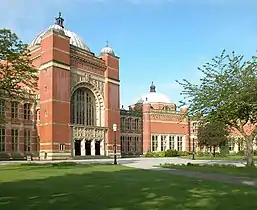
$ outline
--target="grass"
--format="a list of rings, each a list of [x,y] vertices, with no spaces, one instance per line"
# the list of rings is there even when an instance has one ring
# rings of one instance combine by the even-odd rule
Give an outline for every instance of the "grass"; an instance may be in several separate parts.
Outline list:
[[[198,160],[243,160],[244,158],[244,156],[234,155],[229,155],[225,157],[218,156],[214,157],[208,156],[195,156],[195,159]],[[192,159],[192,155],[188,155],[190,156],[181,156],[181,158],[190,159]],[[254,156],[254,160],[257,160],[257,156]]]
[[[237,166],[229,165],[222,165],[218,164],[208,165],[190,164],[186,165],[184,164],[180,165],[172,164],[163,164],[162,167],[166,168],[179,169],[186,170],[203,172],[218,173],[233,175],[238,176],[242,176],[246,177],[257,178],[257,168],[235,167]]]
[[[206,181],[176,176],[163,172],[140,170],[121,166],[107,165],[82,165],[68,164],[34,165],[14,165],[0,166],[0,209],[7,210],[52,210],[56,209],[69,210],[77,209],[100,210],[165,210],[169,209],[178,210],[213,210],[217,209],[236,210],[255,209],[257,205],[257,190],[254,188],[249,188],[241,186],[233,186],[216,182]]]

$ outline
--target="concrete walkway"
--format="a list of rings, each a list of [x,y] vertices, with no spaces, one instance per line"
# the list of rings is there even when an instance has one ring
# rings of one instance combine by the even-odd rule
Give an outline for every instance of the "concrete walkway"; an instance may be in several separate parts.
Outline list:
[[[178,175],[187,177],[194,178],[200,180],[206,180],[217,181],[222,183],[240,185],[254,187],[256,187],[257,189],[257,179],[247,177],[235,176],[236,175],[220,174],[216,173],[202,172],[193,171],[177,169],[170,169],[166,168],[156,167],[157,168],[153,168],[150,170],[164,172],[169,173],[174,175]]]

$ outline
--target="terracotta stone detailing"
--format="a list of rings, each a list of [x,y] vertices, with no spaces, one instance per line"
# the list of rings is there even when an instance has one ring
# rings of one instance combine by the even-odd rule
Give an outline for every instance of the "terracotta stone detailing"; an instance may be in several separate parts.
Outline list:
[[[95,78],[94,79],[90,73],[87,72],[83,74],[73,73],[72,72],[71,81],[71,89],[75,87],[80,83],[84,83],[83,82],[91,84],[95,88],[98,90],[102,97],[104,96],[104,82],[97,80]]]
[[[104,140],[105,138],[105,136],[106,128],[100,127],[85,127],[73,126],[72,130],[73,135],[72,136],[74,140],[79,140],[83,139],[88,140]]]

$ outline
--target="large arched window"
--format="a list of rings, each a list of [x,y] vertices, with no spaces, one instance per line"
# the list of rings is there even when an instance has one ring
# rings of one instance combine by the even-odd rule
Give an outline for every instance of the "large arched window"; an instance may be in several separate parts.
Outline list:
[[[80,88],[76,90],[72,96],[71,103],[71,122],[74,124],[93,126],[95,125],[95,117],[96,113],[95,102],[95,98],[93,94],[89,89],[85,88]]]

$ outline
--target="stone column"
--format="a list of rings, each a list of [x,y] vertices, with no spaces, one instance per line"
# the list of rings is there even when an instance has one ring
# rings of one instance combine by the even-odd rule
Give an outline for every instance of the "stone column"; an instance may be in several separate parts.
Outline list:
[[[85,140],[84,138],[81,142],[81,156],[85,156],[86,155],[85,146]]]
[[[167,135],[166,138],[166,150],[169,150],[170,146],[170,140],[169,142],[170,135]]]
[[[186,136],[183,136],[182,139],[182,151],[186,151]]]
[[[105,142],[106,141],[102,140],[100,142],[100,155],[102,156],[106,155],[105,154],[104,146]]]
[[[94,156],[95,156],[95,140],[92,140],[91,143],[91,155]]]
[[[176,134],[174,137],[174,150],[178,150],[178,139],[177,141],[178,136]]]

